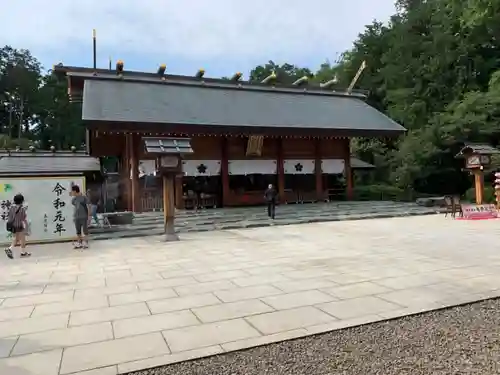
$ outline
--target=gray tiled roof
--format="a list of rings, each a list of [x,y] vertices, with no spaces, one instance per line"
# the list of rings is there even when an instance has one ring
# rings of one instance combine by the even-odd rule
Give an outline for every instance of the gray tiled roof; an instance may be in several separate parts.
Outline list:
[[[457,156],[461,156],[467,153],[471,153],[484,154],[488,155],[491,154],[499,154],[500,150],[494,147],[487,144],[480,144],[468,143],[470,144],[465,144],[461,151],[460,152]]]
[[[193,154],[193,149],[191,148],[190,139],[186,138],[159,138],[147,137],[143,139],[145,147],[147,153],[158,154]]]
[[[369,163],[363,161],[359,159],[351,157],[350,161],[351,165],[351,168],[356,169],[371,169],[375,168],[375,166]]]
[[[86,80],[84,86],[82,118],[88,121],[95,121],[181,124],[194,125],[230,126],[315,129],[348,130],[370,133],[401,133],[406,130],[399,124],[359,99],[354,97],[305,93],[301,91],[287,92],[260,91],[225,87],[214,88],[197,85],[156,84],[110,80]]]
[[[0,153],[0,175],[16,175],[39,174],[49,175],[52,174],[67,174],[87,172],[96,172],[100,171],[100,162],[98,158],[92,157],[85,155],[69,153],[18,153],[12,152],[10,156],[6,153]]]

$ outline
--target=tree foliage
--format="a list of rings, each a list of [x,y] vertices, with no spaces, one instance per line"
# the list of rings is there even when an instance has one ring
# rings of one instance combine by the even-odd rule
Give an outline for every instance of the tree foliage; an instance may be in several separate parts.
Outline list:
[[[43,148],[53,145],[60,149],[66,149],[73,145],[79,147],[85,139],[84,130],[81,119],[81,109],[76,105],[69,105],[66,82],[57,81],[50,71],[44,73],[42,65],[28,50],[16,49],[10,46],[0,47],[0,148],[13,148],[17,147],[26,148],[31,144],[36,144]]]
[[[400,189],[412,189],[431,194],[462,193],[470,187],[470,178],[462,171],[463,161],[454,158],[463,144],[469,142],[489,143],[494,146],[500,145],[500,0],[397,0],[397,10],[388,23],[373,22],[360,33],[351,50],[342,54],[338,62],[325,61],[316,72],[290,63],[280,64],[270,61],[253,69],[250,73],[250,82],[260,82],[274,71],[280,83],[289,84],[304,76],[317,83],[329,81],[336,76],[338,88],[348,86],[363,61],[368,65],[355,86],[370,91],[368,103],[408,128],[408,133],[399,140],[373,139],[357,139],[352,142],[352,149],[359,157],[378,166],[375,177],[380,183],[389,183]],[[78,146],[84,139],[83,125],[80,119],[80,107],[68,103],[65,83],[54,80],[50,74],[43,75],[41,64],[26,50],[19,50],[6,46],[0,50],[0,101],[12,102],[14,106],[0,106],[0,143],[18,143],[19,128],[23,139],[37,141],[44,145],[51,143],[59,147]]]
[[[404,188],[410,187],[425,193],[462,193],[471,185],[468,176],[462,172],[463,160],[457,160],[455,156],[465,142],[487,143],[497,146],[500,142],[500,44],[500,0],[474,0],[466,2],[455,0],[399,0],[398,11],[386,26],[374,21],[359,36],[352,50],[345,54],[337,71],[342,82],[347,82],[355,75],[355,68],[364,58],[369,66],[357,86],[370,91],[370,103],[409,129],[408,134],[396,144],[387,141],[359,140],[355,143],[357,153],[369,159],[381,158],[380,167],[389,169],[387,175],[391,183]]]

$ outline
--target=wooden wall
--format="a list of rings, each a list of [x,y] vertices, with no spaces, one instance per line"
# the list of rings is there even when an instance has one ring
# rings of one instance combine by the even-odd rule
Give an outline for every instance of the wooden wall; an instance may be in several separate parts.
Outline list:
[[[314,159],[315,155],[315,144],[313,139],[299,139],[287,138],[282,140],[283,154],[283,159]]]
[[[92,130],[91,136],[90,143],[90,152],[91,156],[97,157],[112,156],[119,156],[125,153],[125,134],[103,134]]]
[[[119,156],[125,154],[125,134],[101,134],[93,132],[91,139],[91,156]],[[194,153],[186,156],[186,159],[203,160],[203,159],[214,160],[218,160],[222,158],[222,137],[192,137],[191,143]],[[288,138],[282,139],[283,159],[314,159],[316,156],[315,144],[318,142],[312,139]],[[348,139],[320,139],[319,144],[321,158],[336,158],[340,159],[344,157],[348,151]],[[228,137],[227,140],[228,154],[227,152],[228,159],[243,159],[247,158],[245,155],[248,138],[242,137]],[[265,138],[263,145],[262,156],[253,158],[270,159],[278,159],[278,139],[272,138]],[[135,144],[138,148],[137,153],[141,161],[152,157],[145,155],[144,147],[142,142],[136,140]],[[136,139],[141,136],[135,135]]]
[[[262,156],[258,156],[246,157],[246,151],[248,138],[244,137],[230,137],[227,139],[228,155],[229,160],[247,159],[245,158],[254,159],[276,159],[278,154],[277,151],[277,140],[273,138],[264,138],[262,152]]]
[[[348,139],[320,139],[320,152],[321,158],[326,159],[340,159],[344,158],[346,153],[348,149],[347,144],[348,146]]]

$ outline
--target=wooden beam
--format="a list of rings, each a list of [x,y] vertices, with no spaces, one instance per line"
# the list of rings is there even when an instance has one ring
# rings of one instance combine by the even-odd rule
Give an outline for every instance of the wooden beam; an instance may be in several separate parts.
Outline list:
[[[324,193],[323,180],[322,166],[321,143],[321,139],[314,139],[315,165],[315,174],[316,190],[316,194],[317,200],[321,202],[325,199]]]
[[[164,225],[165,241],[177,241],[180,239],[175,232],[175,196],[174,192],[175,176],[173,173],[168,173],[170,174],[163,175],[163,192],[164,214]]]
[[[345,164],[345,168],[346,190],[346,196],[348,200],[352,200],[353,198],[353,172],[351,167],[350,158],[350,140],[348,139],[345,144],[346,144],[344,156]]]
[[[139,182],[139,173],[138,168],[139,164],[138,155],[139,138],[133,135],[129,135],[130,159],[131,181],[131,204],[132,212],[142,212]]]
[[[125,151],[123,161],[123,166],[122,166],[124,174],[123,178],[125,183],[125,195],[124,199],[126,206],[126,211],[132,211],[132,195],[131,190],[132,192],[131,167],[131,147],[130,145],[132,136],[129,134],[125,134]]]
[[[175,177],[175,207],[178,209],[184,209],[183,190],[183,175],[179,175]]]
[[[222,196],[222,205],[225,206],[229,205],[230,201],[229,173],[228,166],[228,141],[226,137],[221,137],[221,170]]]
[[[484,182],[483,173],[484,172],[479,169],[474,169],[473,171],[475,179],[475,188],[476,204],[479,204],[477,205],[483,204],[483,200]]]
[[[276,139],[277,159],[277,169],[278,187],[277,185],[279,198],[280,203],[285,203],[286,199],[285,194],[285,183],[284,162],[283,139],[281,138]]]

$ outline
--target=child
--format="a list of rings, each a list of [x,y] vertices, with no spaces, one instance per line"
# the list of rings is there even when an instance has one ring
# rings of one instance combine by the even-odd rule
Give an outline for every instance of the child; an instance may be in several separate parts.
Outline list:
[[[24,200],[24,196],[21,194],[17,194],[13,200],[14,204],[9,209],[7,223],[7,230],[12,233],[12,242],[10,247],[5,250],[5,252],[8,258],[14,259],[12,250],[18,242],[21,247],[21,257],[28,257],[32,254],[26,251],[26,232],[28,225],[26,207],[23,206]]]
[[[70,194],[73,198],[72,199],[72,204],[74,207],[74,221],[76,232],[77,237],[77,241],[75,244],[75,249],[88,248],[88,226],[91,220],[91,211],[90,202],[88,198],[84,195],[82,195],[79,186],[75,185],[72,185]]]

